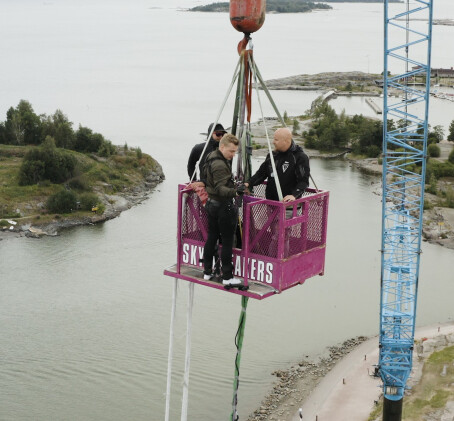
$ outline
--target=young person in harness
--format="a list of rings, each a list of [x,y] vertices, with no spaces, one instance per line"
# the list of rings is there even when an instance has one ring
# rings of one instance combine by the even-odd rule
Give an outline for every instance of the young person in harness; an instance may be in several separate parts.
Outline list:
[[[282,191],[283,198],[283,202],[286,203],[293,201],[301,197],[306,189],[309,185],[310,169],[308,157],[300,146],[296,145],[292,138],[292,132],[287,128],[281,128],[275,131],[273,143],[274,147],[273,155],[277,173]],[[268,154],[265,160],[256,172],[245,185],[252,187],[259,185],[266,179],[267,181],[265,196],[270,200],[279,200],[276,183],[271,161],[270,154]]]
[[[228,286],[241,285],[241,280],[233,276],[232,250],[238,215],[238,211],[234,201],[235,197],[244,193],[245,185],[235,186],[232,176],[232,160],[238,149],[239,140],[233,134],[225,134],[220,141],[219,149],[209,154],[202,171],[202,176],[208,196],[205,207],[208,217],[208,237],[204,247],[204,279],[209,280],[213,278],[213,257],[215,256],[217,241],[222,240],[221,264],[223,285]]]

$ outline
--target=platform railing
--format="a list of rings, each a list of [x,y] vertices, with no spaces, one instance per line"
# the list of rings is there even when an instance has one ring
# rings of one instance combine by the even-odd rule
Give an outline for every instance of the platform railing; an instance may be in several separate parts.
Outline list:
[[[243,195],[239,211],[239,225],[236,242],[238,246],[233,249],[233,257],[234,275],[244,278],[244,283],[246,287],[249,281],[256,281],[270,286],[279,292],[298,283],[303,283],[308,277],[323,273],[324,269],[329,193],[325,191],[308,190],[304,196],[288,204],[270,200],[260,197]],[[181,272],[181,264],[202,268],[203,249],[208,233],[208,224],[206,212],[196,193],[184,185],[179,186],[177,235],[178,239],[177,273]]]

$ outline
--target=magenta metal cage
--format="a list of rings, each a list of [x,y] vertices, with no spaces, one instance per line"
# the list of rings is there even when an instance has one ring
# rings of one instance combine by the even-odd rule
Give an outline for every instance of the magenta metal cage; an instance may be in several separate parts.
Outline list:
[[[264,199],[265,184],[254,188],[254,195],[239,198],[239,228],[233,252],[234,276],[243,279],[247,290],[232,288],[230,292],[258,299],[262,299],[302,283],[308,278],[324,274],[329,192],[311,189],[307,189],[303,197],[289,204]],[[196,193],[184,185],[179,185],[178,192],[177,259],[177,263],[165,270],[163,274],[219,289],[225,289],[221,282],[203,280],[203,249],[208,233],[208,225],[206,212]]]

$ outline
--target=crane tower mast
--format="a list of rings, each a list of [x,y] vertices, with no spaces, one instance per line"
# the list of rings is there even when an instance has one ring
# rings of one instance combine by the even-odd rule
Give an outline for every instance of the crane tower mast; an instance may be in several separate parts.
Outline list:
[[[433,0],[407,0],[403,3],[390,3],[384,0],[384,67],[383,170],[381,285],[380,332],[379,339],[380,352],[379,361],[379,371],[382,379],[385,401],[383,421],[399,420],[406,383],[411,372],[420,261],[427,145],[431,63],[432,16]]]

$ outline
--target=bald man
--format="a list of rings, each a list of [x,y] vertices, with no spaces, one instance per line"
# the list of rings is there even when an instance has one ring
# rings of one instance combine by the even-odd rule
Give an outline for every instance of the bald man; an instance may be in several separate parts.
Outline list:
[[[295,200],[301,197],[309,184],[310,169],[308,156],[304,152],[300,146],[296,145],[292,138],[292,132],[287,128],[281,128],[275,131],[273,143],[274,147],[273,155],[280,184],[283,196],[283,202],[287,203]],[[270,155],[268,154],[265,160],[257,171],[246,184],[252,187],[260,184],[267,179],[266,193],[266,198],[272,200],[279,200]]]

